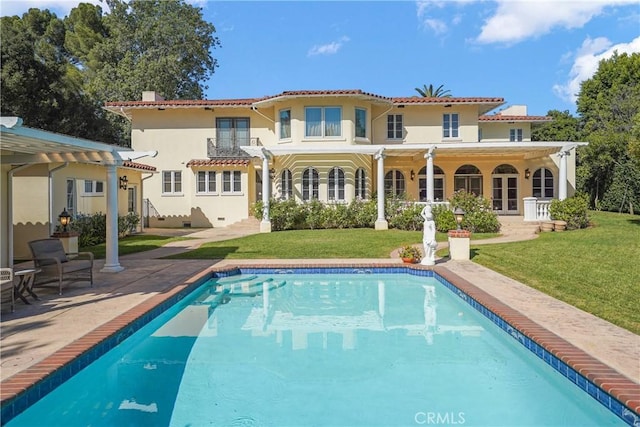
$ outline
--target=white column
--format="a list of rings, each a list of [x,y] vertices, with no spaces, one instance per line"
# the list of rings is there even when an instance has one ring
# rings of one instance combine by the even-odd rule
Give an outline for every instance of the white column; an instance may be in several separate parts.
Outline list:
[[[425,157],[427,159],[426,168],[426,172],[427,200],[429,202],[434,202],[434,169],[435,147],[430,147]]]
[[[385,218],[385,205],[384,182],[384,158],[385,156],[381,150],[374,157],[377,161],[377,210],[378,216],[375,225],[375,230],[388,230],[388,223]]]
[[[559,178],[558,183],[558,199],[563,200],[567,198],[567,158],[571,152],[568,151],[560,151],[558,154],[560,158]]]
[[[260,232],[265,233],[271,232],[271,226],[269,208],[270,210],[270,191],[269,158],[265,155],[262,162],[262,191],[263,211],[263,215],[262,220],[260,226]]]
[[[99,271],[113,273],[123,271],[124,267],[120,266],[118,258],[118,195],[117,168],[115,164],[107,165],[107,186],[106,191],[107,197],[106,220],[106,257],[104,267]]]

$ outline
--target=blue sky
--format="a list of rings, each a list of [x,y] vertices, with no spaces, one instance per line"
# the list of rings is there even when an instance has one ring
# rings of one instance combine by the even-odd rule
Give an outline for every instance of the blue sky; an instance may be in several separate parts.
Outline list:
[[[206,98],[211,99],[257,97],[276,94],[285,90],[338,89],[359,89],[385,96],[417,96],[415,88],[424,84],[443,85],[455,96],[503,97],[507,104],[527,104],[531,115],[544,115],[549,109],[568,110],[575,115],[575,97],[582,81],[592,76],[599,60],[610,57],[613,52],[640,52],[640,4],[637,0],[491,1],[329,1],[325,2],[305,1],[254,2],[246,1],[208,1],[192,0],[192,4],[202,7],[205,19],[215,25],[222,46],[212,52],[219,62],[219,67],[208,83]],[[0,9],[2,16],[23,13],[30,7],[48,8],[62,18],[79,1],[20,0],[3,0]]]

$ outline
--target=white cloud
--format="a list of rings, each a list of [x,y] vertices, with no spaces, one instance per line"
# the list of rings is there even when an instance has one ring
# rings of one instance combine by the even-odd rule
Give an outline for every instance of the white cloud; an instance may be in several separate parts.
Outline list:
[[[322,45],[315,45],[308,51],[307,56],[326,55],[332,55],[337,53],[344,44],[350,40],[348,37],[344,36],[337,41]]]
[[[439,8],[441,9],[445,7],[447,2],[439,1],[428,1],[420,0],[416,2],[416,15],[422,27],[432,30],[436,35],[440,35],[446,33],[448,29],[448,25],[444,20],[435,18],[430,14],[428,14],[429,9]],[[460,17],[457,16],[453,19],[459,21]]]
[[[428,27],[437,35],[438,35],[442,34],[446,32],[448,28],[446,23],[440,20],[434,19],[428,19],[424,20],[424,25]]]
[[[597,0],[583,1],[531,0],[525,1],[497,0],[498,6],[496,13],[486,20],[476,41],[480,43],[503,43],[510,44],[519,42],[531,37],[536,37],[548,33],[555,28],[562,28],[569,29],[582,27],[593,18],[603,13],[604,8],[609,6],[637,4],[637,0]]]
[[[585,39],[582,45],[575,54],[575,58],[569,75],[569,79],[563,84],[554,85],[553,89],[555,94],[562,99],[574,103],[580,90],[580,86],[582,82],[592,77],[597,70],[601,60],[610,58],[615,52],[628,54],[640,52],[640,36],[630,42],[613,45],[607,38],[601,37],[594,39],[589,38]]]

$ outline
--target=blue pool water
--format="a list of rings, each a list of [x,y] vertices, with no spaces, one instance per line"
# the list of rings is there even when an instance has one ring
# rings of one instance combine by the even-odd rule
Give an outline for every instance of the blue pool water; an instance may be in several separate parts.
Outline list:
[[[396,426],[435,425],[496,426],[591,426],[624,425],[623,421],[548,365],[434,279],[403,274],[322,274],[244,275],[211,280],[9,422],[8,426],[293,426]]]

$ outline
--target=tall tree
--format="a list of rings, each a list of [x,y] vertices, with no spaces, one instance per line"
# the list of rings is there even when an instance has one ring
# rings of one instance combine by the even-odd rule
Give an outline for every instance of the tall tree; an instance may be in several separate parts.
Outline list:
[[[594,206],[601,209],[633,212],[640,204],[640,185],[637,180],[628,178],[640,176],[640,164],[633,154],[635,145],[633,136],[634,122],[640,111],[640,53],[626,54],[620,55],[616,53],[611,58],[601,61],[598,69],[592,78],[582,83],[577,102],[578,111],[581,116],[585,138],[590,144],[579,149],[580,163],[577,172],[579,189],[588,193]]]
[[[540,124],[535,126],[532,130],[532,141],[580,141],[582,136],[581,128],[579,119],[571,115],[569,111],[549,110],[547,116],[553,117],[553,121]]]
[[[444,85],[441,85],[436,88],[431,84],[428,87],[425,83],[422,88],[416,87],[415,90],[423,97],[435,98],[440,97],[451,97],[450,91],[444,89]]]

